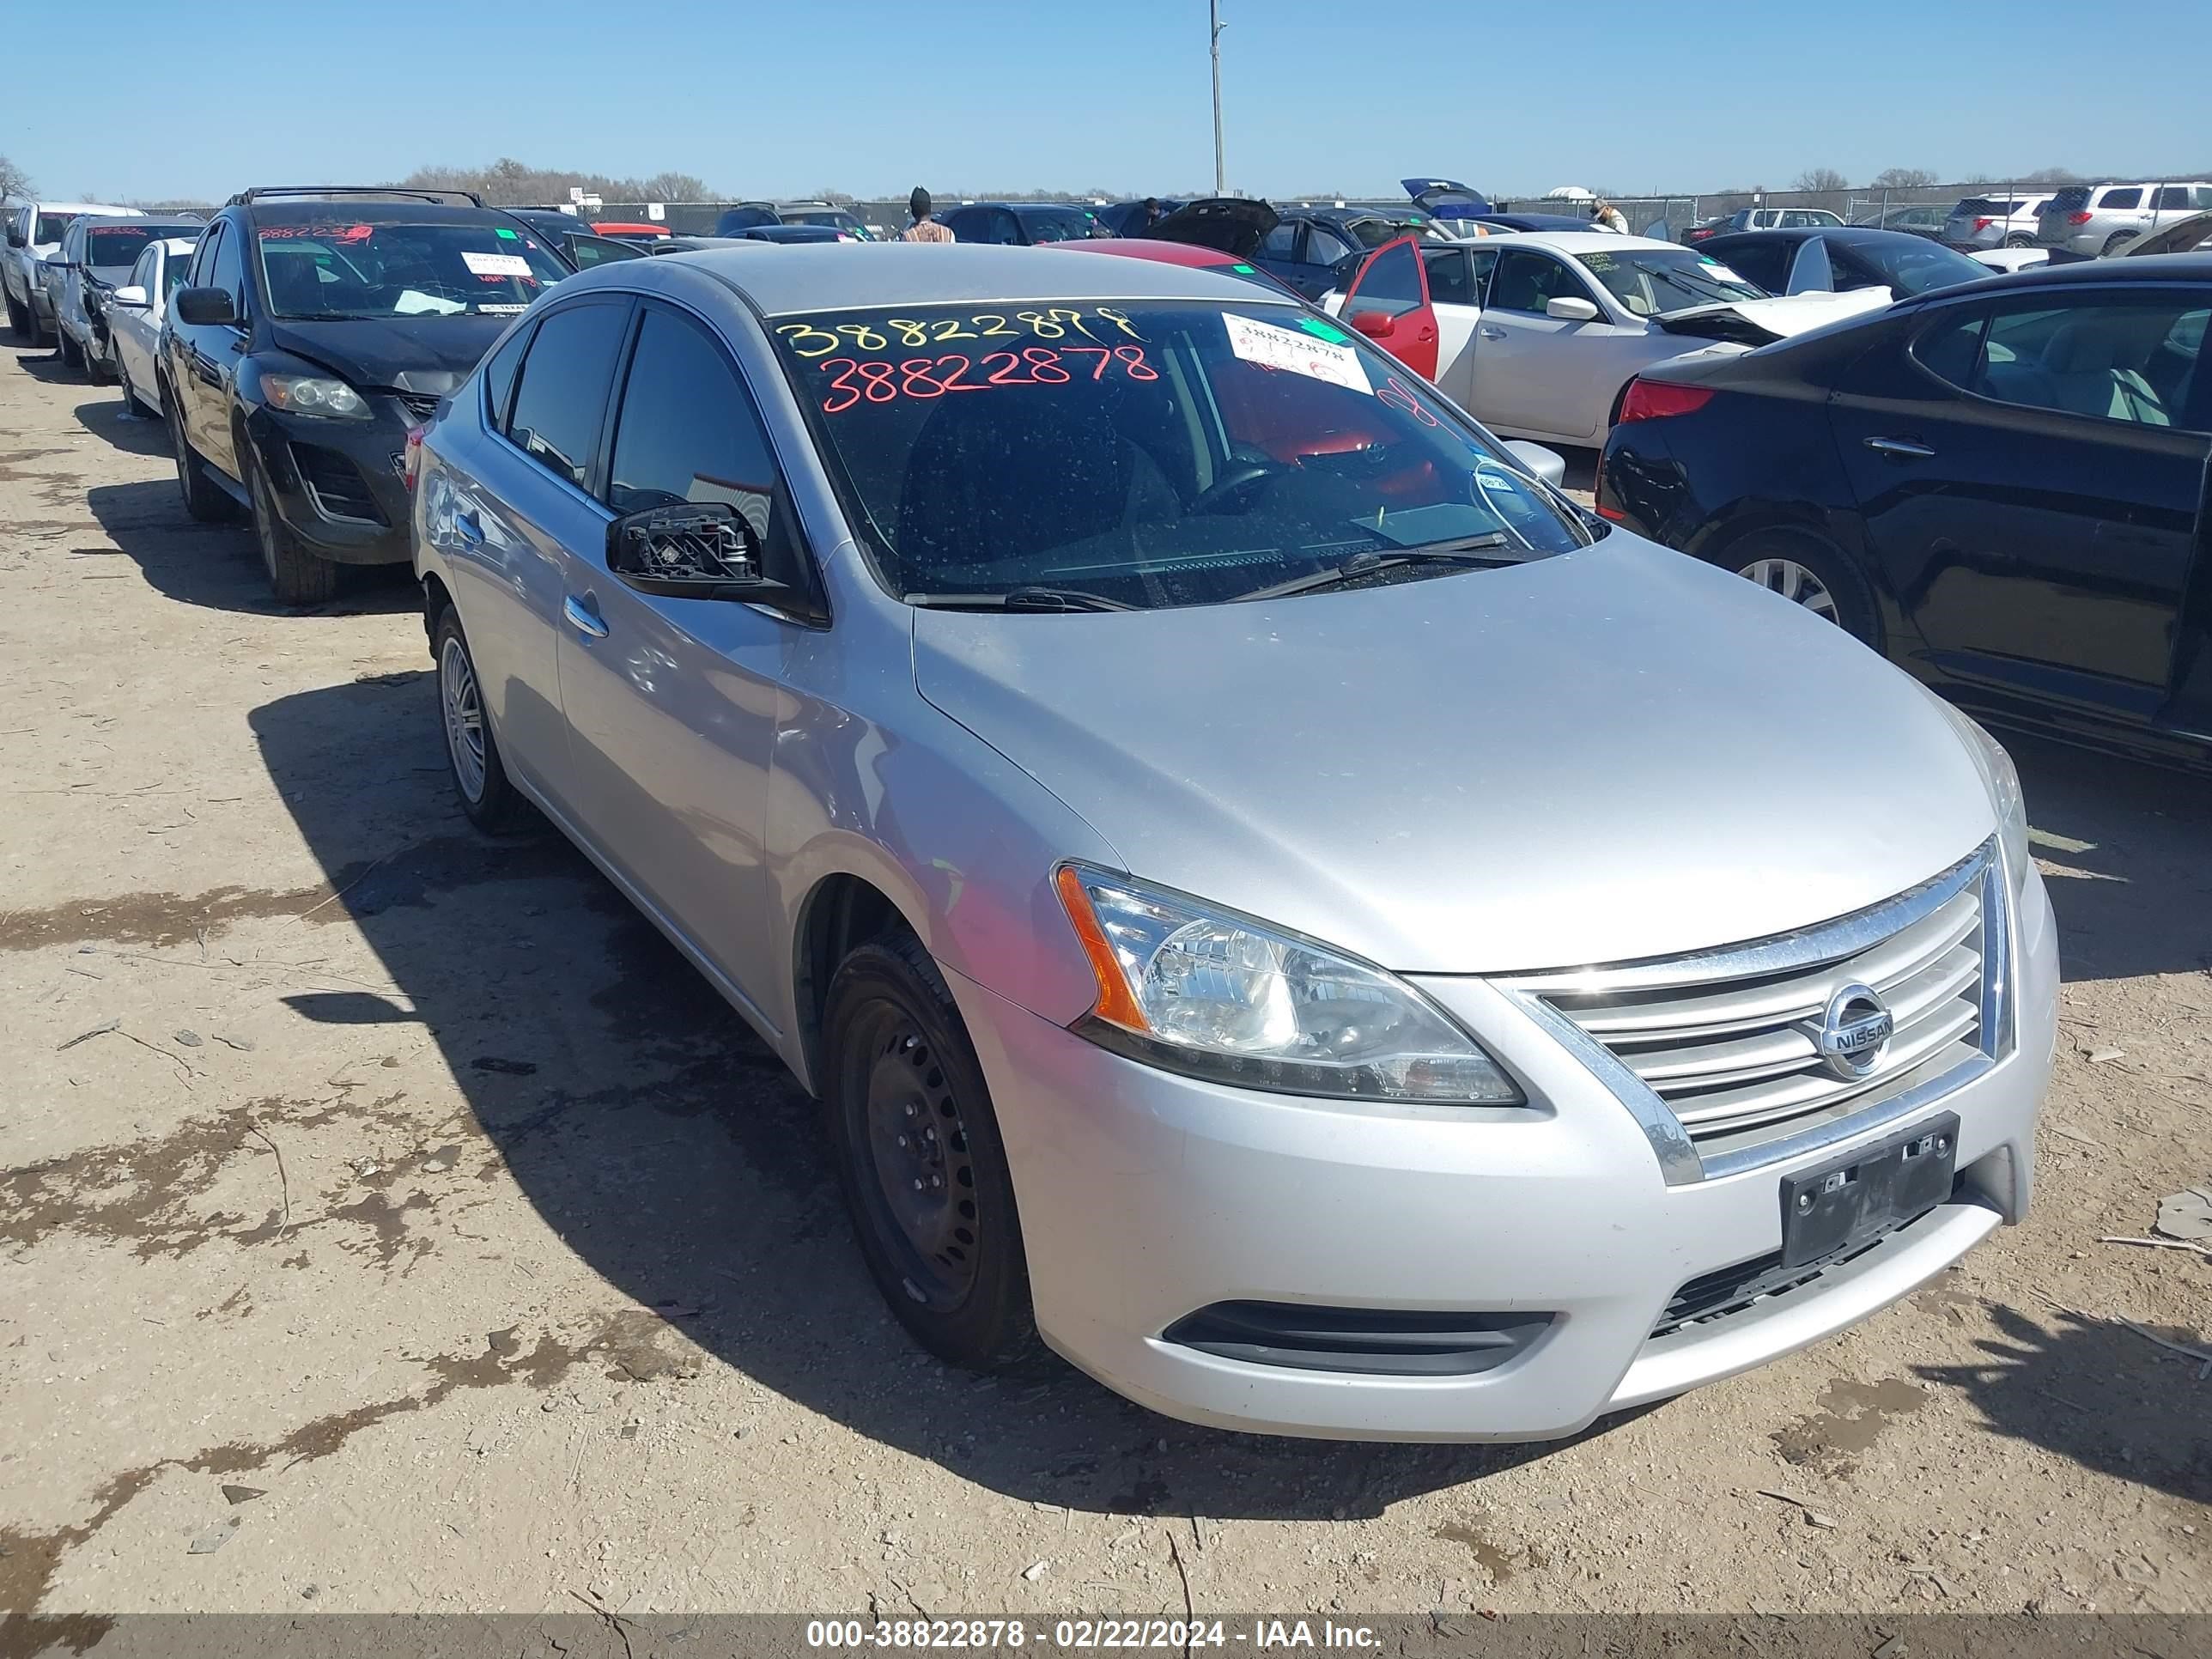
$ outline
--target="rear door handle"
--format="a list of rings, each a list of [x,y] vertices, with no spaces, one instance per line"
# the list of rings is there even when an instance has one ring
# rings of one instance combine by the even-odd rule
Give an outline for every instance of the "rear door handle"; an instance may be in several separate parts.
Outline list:
[[[1479,331],[1480,337],[1487,339],[1503,339],[1506,337],[1506,331],[1489,325],[1483,325]]]
[[[603,639],[608,636],[609,629],[586,600],[570,595],[564,599],[563,614],[566,620],[587,638]]]
[[[482,546],[486,538],[474,508],[458,514],[453,521],[456,532],[462,543],[470,547]]]
[[[1916,459],[1931,459],[1937,453],[1929,447],[1912,441],[1875,436],[1863,440],[1866,447],[1889,456]]]

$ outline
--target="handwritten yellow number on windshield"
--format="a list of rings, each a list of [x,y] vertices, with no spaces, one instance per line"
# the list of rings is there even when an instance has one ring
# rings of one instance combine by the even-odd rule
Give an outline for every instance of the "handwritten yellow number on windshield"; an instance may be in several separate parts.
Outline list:
[[[842,348],[842,343],[836,334],[803,324],[788,324],[778,326],[777,331],[789,339],[793,351],[800,356],[810,359],[824,356]],[[823,342],[819,346],[811,346],[813,341]]]

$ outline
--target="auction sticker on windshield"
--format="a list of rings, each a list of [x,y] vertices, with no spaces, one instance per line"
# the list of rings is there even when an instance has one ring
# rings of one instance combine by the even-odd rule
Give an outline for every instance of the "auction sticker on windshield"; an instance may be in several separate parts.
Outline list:
[[[522,255],[481,252],[463,248],[460,257],[467,269],[473,274],[481,276],[515,277],[532,278],[533,274],[526,259]]]
[[[1308,334],[1224,313],[1223,319],[1232,354],[1240,359],[1264,368],[1290,372],[1372,395],[1373,390],[1352,347],[1331,343]]]

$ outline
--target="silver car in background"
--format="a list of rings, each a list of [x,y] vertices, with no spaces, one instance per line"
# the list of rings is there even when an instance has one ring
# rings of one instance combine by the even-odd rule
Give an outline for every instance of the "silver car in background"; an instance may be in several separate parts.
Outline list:
[[[459,804],[486,826],[532,803],[592,858],[817,1095],[864,1255],[895,1316],[944,1359],[993,1369],[1052,1348],[1133,1400],[1196,1422],[1310,1436],[1453,1440],[1553,1437],[1819,1340],[1913,1290],[2030,1203],[2033,1134],[2055,1035],[2056,939],[2010,763],[1981,730],[1830,624],[1727,573],[1608,528],[1551,492],[1454,407],[1346,328],[1236,278],[1140,259],[1075,259],[1022,248],[901,246],[693,253],[604,266],[568,279],[513,325],[413,449],[413,534]]]
[[[2030,193],[1972,197],[1961,199],[1951,210],[1940,230],[1940,240],[1952,247],[1970,252],[2001,248],[2023,249],[2035,246],[2040,214],[2051,198],[2048,191]]]
[[[2053,193],[2039,215],[2036,245],[2085,257],[2115,254],[2142,236],[2191,215],[2212,209],[2212,183],[2197,182],[2151,182],[2068,186]]]

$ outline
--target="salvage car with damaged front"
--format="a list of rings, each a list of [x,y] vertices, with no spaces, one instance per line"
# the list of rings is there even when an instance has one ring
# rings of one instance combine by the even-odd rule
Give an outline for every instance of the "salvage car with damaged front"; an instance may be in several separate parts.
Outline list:
[[[234,198],[204,231],[182,285],[173,294],[160,335],[156,392],[169,417],[179,486],[190,516],[203,521],[249,515],[272,592],[285,604],[315,604],[332,596],[341,565],[406,562],[408,501],[401,476],[410,428],[427,419],[514,316],[572,270],[526,226],[458,192],[313,187],[250,191]]]
[[[1583,514],[1392,356],[1283,294],[1166,261],[904,246],[697,253],[583,272],[514,326],[422,435],[414,481],[416,565],[457,799],[487,828],[530,803],[586,853],[814,1091],[864,1256],[891,1312],[937,1356],[988,1370],[1054,1350],[1126,1396],[1179,1418],[1250,1431],[1408,1441],[1540,1439],[1742,1370],[1839,1331],[1923,1284],[2030,1203],[2033,1133],[2056,1031],[2057,940],[2011,763],[1988,735],[1835,627],[1747,583]],[[1867,765],[1814,753],[1841,719]]]

